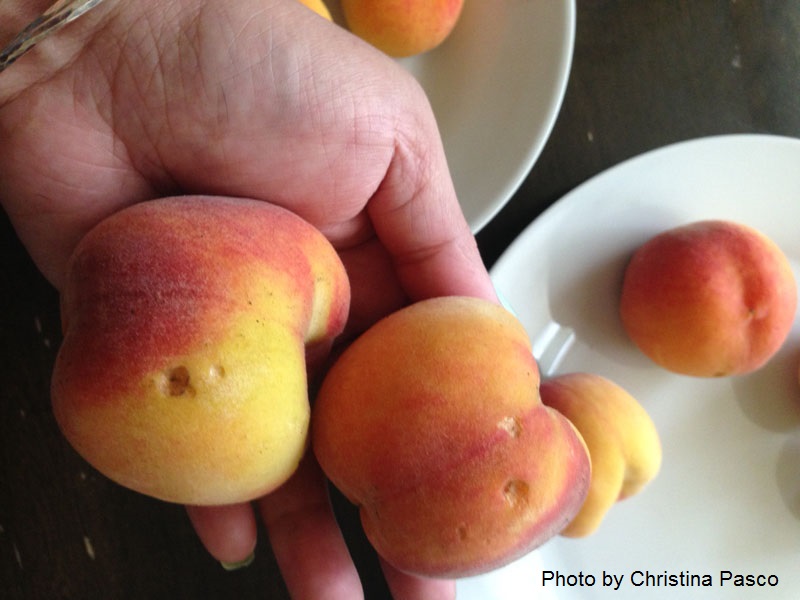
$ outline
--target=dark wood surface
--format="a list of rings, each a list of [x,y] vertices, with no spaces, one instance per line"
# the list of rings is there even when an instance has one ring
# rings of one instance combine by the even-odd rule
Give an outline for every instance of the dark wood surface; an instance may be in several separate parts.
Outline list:
[[[477,237],[488,267],[537,215],[577,185],[622,160],[669,143],[716,134],[754,132],[800,137],[800,4],[795,0],[579,0],[576,43],[573,67],[562,111],[541,157],[514,198]],[[282,599],[288,597],[266,542],[262,540],[253,566],[229,574],[207,555],[195,536],[181,507],[163,504],[122,489],[95,473],[67,446],[56,428],[48,398],[49,376],[60,339],[57,295],[36,271],[3,214],[0,220],[0,452],[0,599],[113,599],[238,598]],[[362,536],[350,533],[352,546],[365,579],[368,598],[389,598]],[[347,531],[355,531],[352,511],[337,500]]]

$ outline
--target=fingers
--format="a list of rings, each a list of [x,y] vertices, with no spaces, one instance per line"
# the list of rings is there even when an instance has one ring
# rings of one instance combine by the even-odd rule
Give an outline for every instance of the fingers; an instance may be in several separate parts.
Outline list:
[[[255,549],[257,535],[255,518],[252,506],[248,503],[211,507],[187,506],[187,513],[200,539],[210,554],[224,565],[234,565],[244,563],[252,557]]]
[[[387,583],[392,593],[394,600],[454,600],[456,596],[455,582],[450,580],[423,578],[401,572],[384,561],[381,561],[382,566]]]
[[[478,250],[476,242],[458,202],[434,118],[422,92],[414,94],[413,89],[408,101],[410,108],[404,113],[413,116],[405,118],[397,124],[395,149],[384,179],[369,203],[368,210],[378,237],[391,255],[402,285],[413,300],[442,295],[467,295],[496,300],[495,292]]]
[[[268,532],[273,551],[291,596],[296,600],[357,600],[363,596],[359,577],[336,521],[328,496],[325,480],[310,451],[292,478],[279,489],[259,501],[260,512]]]
[[[409,301],[399,283],[391,258],[375,237],[356,246],[339,250],[340,257],[347,271],[351,286],[351,302],[349,319],[344,333],[336,342],[345,344],[352,340],[352,337],[361,333],[381,318],[399,309]]]

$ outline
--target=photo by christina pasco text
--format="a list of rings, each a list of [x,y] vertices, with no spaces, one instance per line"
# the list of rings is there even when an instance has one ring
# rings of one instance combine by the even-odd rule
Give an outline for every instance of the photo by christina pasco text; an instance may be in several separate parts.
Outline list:
[[[597,573],[580,571],[572,573],[556,570],[542,570],[541,575],[541,586],[547,588],[603,587],[618,590],[624,587],[642,588],[711,587],[732,589],[737,588],[777,588],[780,584],[780,577],[773,573],[740,573],[723,569],[714,573],[697,573],[687,570],[676,572],[645,570],[647,569],[620,573],[603,570]]]

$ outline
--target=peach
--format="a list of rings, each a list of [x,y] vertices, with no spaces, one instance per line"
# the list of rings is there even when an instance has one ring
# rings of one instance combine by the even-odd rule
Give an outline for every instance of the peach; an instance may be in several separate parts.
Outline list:
[[[671,371],[681,374],[704,377],[726,376],[751,372],[761,367],[775,354],[787,337],[792,326],[797,305],[797,289],[789,261],[777,245],[757,230],[742,224],[720,220],[695,222],[666,231],[652,238],[635,252],[625,270],[620,303],[620,314],[623,326],[634,343],[654,362]]]
[[[316,229],[287,211],[263,202],[201,197],[183,197],[140,203],[113,215],[90,230],[72,255],[61,302],[64,337],[53,372],[52,399],[56,419],[66,438],[87,461],[111,479],[134,490],[167,501],[203,505],[224,504],[249,500],[275,489],[292,474],[305,451],[310,413],[307,390],[306,358],[324,354],[344,325],[349,305],[349,284],[336,252]]]
[[[455,27],[461,12],[464,0],[341,0],[341,6],[347,25],[351,32],[393,57],[406,57],[429,51],[442,43]]]
[[[582,537],[594,533],[600,525],[609,509],[619,500],[635,495],[656,477],[661,465],[662,453],[658,431],[644,408],[625,390],[613,382],[599,375],[588,373],[571,373],[554,377],[542,382],[540,392],[543,404],[557,410],[571,421],[581,434],[588,448],[591,464],[591,481],[588,493],[580,512],[561,533],[569,537]]]
[[[389,563],[406,572],[435,577],[458,577],[487,571],[519,557],[554,536],[574,517],[584,500],[590,477],[588,455],[579,434],[565,417],[541,404],[538,392],[539,374],[525,329],[508,311],[487,301],[458,297],[445,297],[419,302],[391,314],[366,331],[339,357],[323,381],[312,415],[312,445],[319,463],[334,485],[359,508],[365,533],[377,552]]]
[[[321,16],[325,18],[330,21],[333,19],[329,10],[322,0],[299,0],[299,2],[312,10]]]

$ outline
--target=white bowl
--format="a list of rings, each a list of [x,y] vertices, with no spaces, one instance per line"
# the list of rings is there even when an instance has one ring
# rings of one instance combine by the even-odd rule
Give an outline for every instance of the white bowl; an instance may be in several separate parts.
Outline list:
[[[484,227],[514,194],[539,156],[551,132],[563,100],[572,60],[575,32],[575,0],[465,0],[463,10],[454,30],[442,45],[426,53],[398,61],[418,79],[428,96],[438,123],[454,184],[465,215],[474,233]],[[338,2],[330,1],[330,9],[341,23]]]

